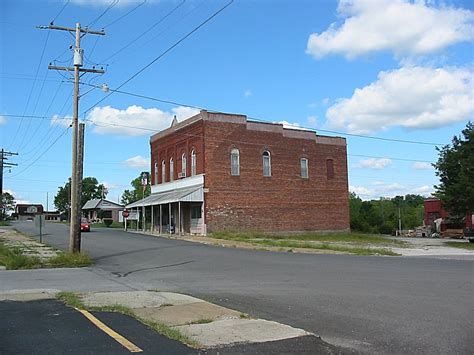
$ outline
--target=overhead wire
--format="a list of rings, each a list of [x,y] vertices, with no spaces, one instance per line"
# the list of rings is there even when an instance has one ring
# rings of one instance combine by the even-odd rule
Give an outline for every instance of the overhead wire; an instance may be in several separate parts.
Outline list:
[[[150,62],[140,69],[116,88],[117,90],[119,89],[135,78],[152,65],[159,60],[185,40],[204,26],[217,16],[234,2],[234,0],[230,0],[230,1],[219,9],[193,29],[156,57]],[[87,112],[97,105],[102,102],[113,94],[113,91],[98,101],[83,112]]]
[[[109,5],[102,13],[89,23],[86,27],[90,27],[94,25],[100,19],[109,11],[119,3],[119,0],[113,0]]]
[[[147,2],[147,0],[144,0],[144,1],[140,3],[135,7],[133,8],[129,11],[123,15],[119,17],[115,20],[111,22],[103,27],[104,29],[109,27],[116,23],[117,22],[121,20],[132,13]]]
[[[63,6],[57,14],[53,19],[51,22],[51,24],[55,24],[54,23],[56,20],[62,13],[67,6],[69,4],[70,0],[67,0]]]
[[[41,65],[47,45],[49,38],[50,32],[48,31],[42,50],[39,62],[37,66],[35,74],[35,78],[32,84],[27,100],[24,111],[24,114],[26,114],[36,82]],[[15,132],[11,141],[8,149],[10,149],[13,145],[19,132],[23,122],[23,118],[20,122],[20,124],[17,128],[16,132]]]
[[[182,1],[166,14],[160,18],[149,27],[146,30],[130,41],[124,46],[101,61],[102,62],[107,62],[112,58],[135,43],[141,38],[152,30],[170,16],[186,2],[186,0],[182,0]]]

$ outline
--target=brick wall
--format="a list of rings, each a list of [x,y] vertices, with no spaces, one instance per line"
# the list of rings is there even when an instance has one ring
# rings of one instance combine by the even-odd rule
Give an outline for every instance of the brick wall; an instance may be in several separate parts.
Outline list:
[[[283,130],[281,126],[244,123],[225,123],[225,119],[215,120],[211,118],[204,121],[205,153],[205,215],[208,233],[216,230],[279,231],[349,230],[349,213],[346,146],[341,139],[329,140],[323,138],[319,141],[338,144],[327,144],[317,143],[315,139],[290,138],[294,136],[310,137],[312,133],[306,132],[299,133]],[[230,176],[230,151],[233,147],[240,150],[240,176]],[[272,176],[264,178],[262,168],[262,153],[266,150],[270,151]],[[300,158],[307,158],[309,163],[309,179],[303,179],[300,175]],[[327,179],[327,159],[333,160],[334,178]]]
[[[196,168],[196,174],[200,174],[204,172],[204,161],[203,126],[202,120],[182,128],[171,134],[158,139],[151,139],[150,143],[151,149],[151,181],[152,185],[163,182],[161,165],[163,160],[166,162],[166,175],[164,181],[170,182],[170,169],[169,171],[170,158],[173,158],[174,168],[174,180],[178,180],[178,174],[182,168],[182,154],[185,153],[187,158],[186,171],[186,176],[191,176],[191,153],[193,149],[196,154],[197,165]],[[156,181],[154,171],[154,165],[156,161],[158,165],[158,181]]]

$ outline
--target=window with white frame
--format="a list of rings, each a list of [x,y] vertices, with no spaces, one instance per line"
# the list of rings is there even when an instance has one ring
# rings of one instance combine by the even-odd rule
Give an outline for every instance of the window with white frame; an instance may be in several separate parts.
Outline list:
[[[158,184],[158,164],[155,160],[154,165],[154,183],[155,185]]]
[[[308,159],[304,158],[301,158],[300,161],[301,177],[304,178],[309,178],[308,167]]]
[[[231,151],[230,157],[231,163],[231,175],[235,176],[239,176],[240,174],[240,154],[238,149],[237,148],[233,148]]]
[[[182,177],[186,177],[187,160],[186,155],[184,152],[181,157],[181,175]]]
[[[170,158],[169,167],[170,171],[170,175],[169,180],[170,182],[174,181],[174,165],[173,158]]]
[[[166,181],[166,165],[165,160],[162,160],[161,167],[162,170],[161,175],[161,183],[165,183]]]
[[[192,150],[191,153],[191,176],[195,176],[196,174],[196,155],[195,150]]]
[[[264,151],[262,155],[263,165],[263,176],[268,177],[272,176],[271,175],[271,157],[270,152],[266,151]]]

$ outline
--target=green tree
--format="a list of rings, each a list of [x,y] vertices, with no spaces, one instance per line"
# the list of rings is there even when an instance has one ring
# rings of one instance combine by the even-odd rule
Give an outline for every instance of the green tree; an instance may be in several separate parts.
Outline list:
[[[95,199],[105,197],[107,196],[107,189],[103,184],[99,184],[97,179],[94,177],[85,177],[82,182],[81,207],[90,199]],[[63,186],[58,188],[58,192],[54,198],[54,204],[59,212],[64,213],[68,212],[70,207],[70,180]]]
[[[0,220],[5,220],[7,217],[7,213],[14,210],[15,208],[15,202],[14,198],[10,193],[6,192],[4,192],[0,197],[1,198],[0,205]]]
[[[132,203],[150,195],[151,193],[151,188],[149,178],[145,189],[144,191],[141,182],[141,175],[133,180],[131,182],[133,189],[129,190],[125,190],[121,197],[121,203],[125,205]]]
[[[450,212],[451,216],[460,218],[464,217],[466,213],[474,211],[474,124],[469,122],[466,127],[462,132],[462,136],[458,137],[453,137],[451,145],[447,145],[441,148],[437,148],[439,155],[438,161],[434,165],[436,173],[440,180],[440,184],[435,186],[436,191],[435,194],[442,202],[445,208]]]

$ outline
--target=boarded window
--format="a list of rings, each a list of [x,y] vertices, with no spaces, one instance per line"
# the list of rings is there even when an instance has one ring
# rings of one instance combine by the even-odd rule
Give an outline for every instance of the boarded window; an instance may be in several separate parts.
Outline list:
[[[235,148],[231,150],[231,175],[235,176],[239,176],[240,174],[240,157],[239,150]]]
[[[272,176],[271,175],[271,157],[269,152],[268,151],[264,151],[262,155],[263,165],[263,176],[268,177]]]
[[[193,206],[191,209],[191,218],[193,219],[197,219],[201,218],[201,206]]]
[[[158,184],[158,164],[155,160],[154,167],[154,183],[155,185]]]
[[[308,168],[308,159],[304,158],[301,158],[300,161],[301,177],[303,178],[307,178],[309,177]]]
[[[334,179],[334,164],[332,159],[328,159],[326,160],[327,178],[328,180],[333,179]]]

